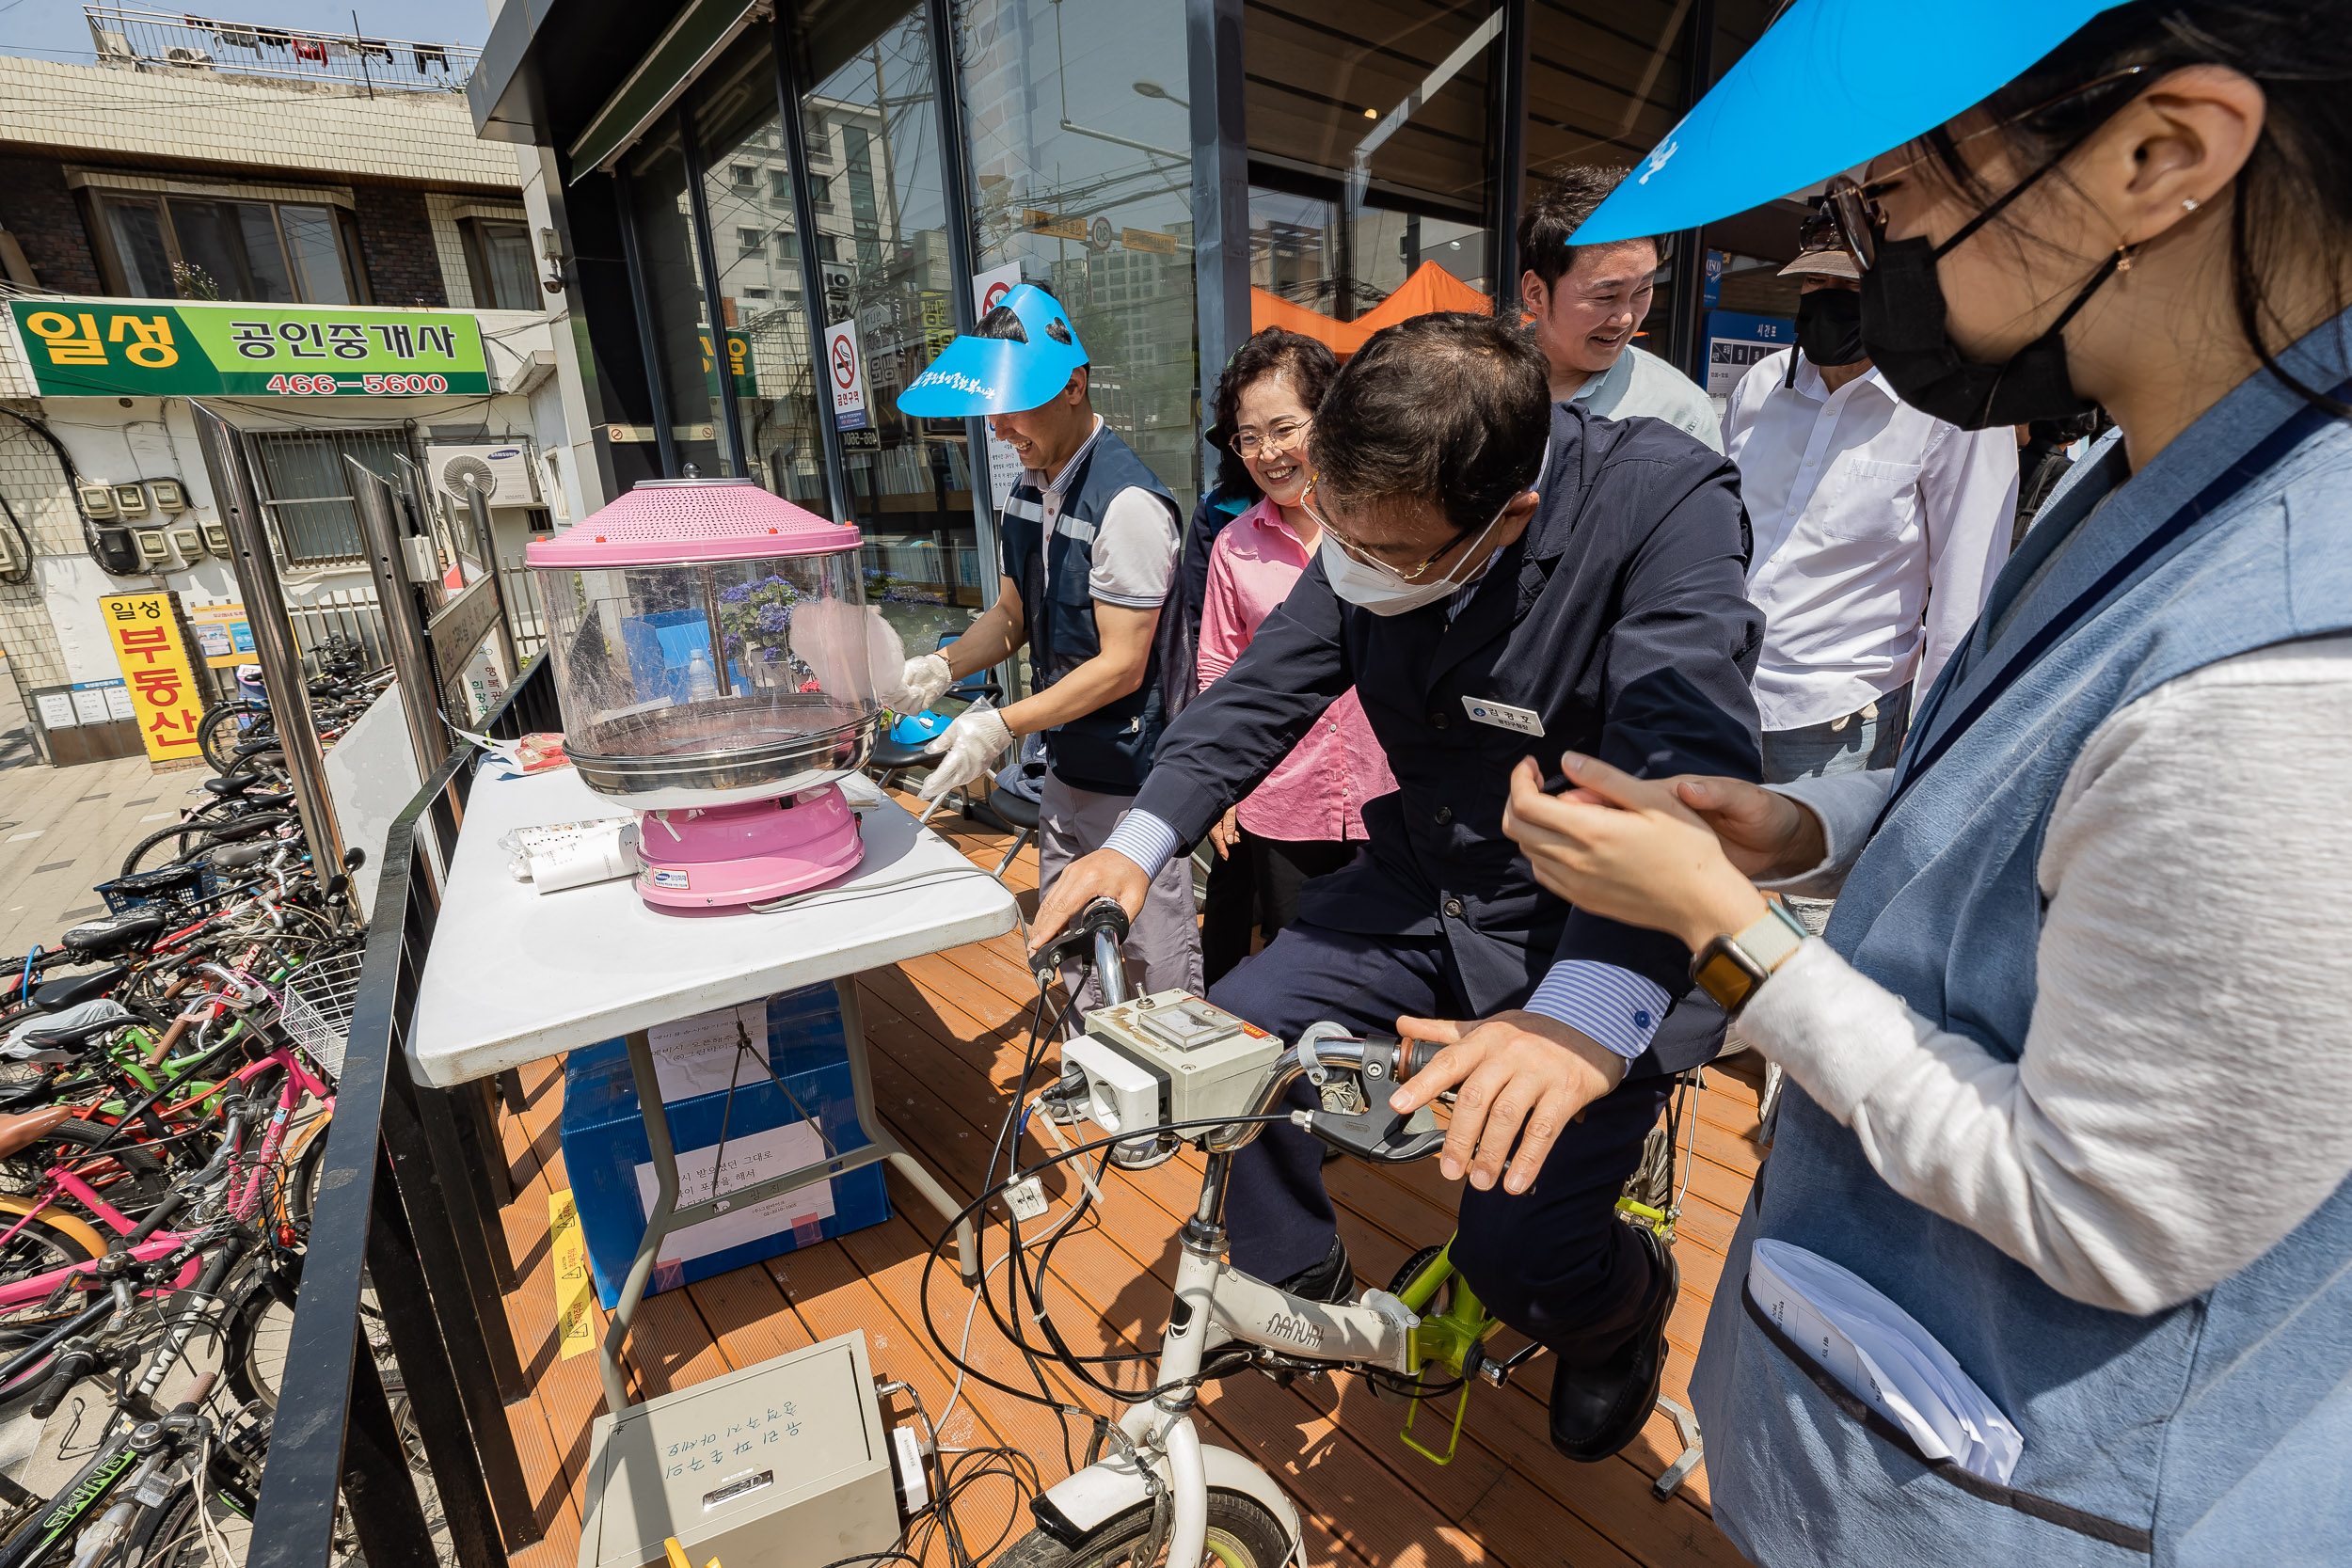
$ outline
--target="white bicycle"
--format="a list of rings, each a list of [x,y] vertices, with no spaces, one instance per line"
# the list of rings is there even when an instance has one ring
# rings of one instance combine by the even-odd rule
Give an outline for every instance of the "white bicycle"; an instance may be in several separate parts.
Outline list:
[[[1406,1398],[1447,1390],[1422,1385],[1422,1319],[1394,1293],[1372,1289],[1350,1306],[1304,1300],[1229,1266],[1220,1214],[1233,1155],[1270,1122],[1291,1120],[1348,1155],[1375,1162],[1405,1163],[1436,1153],[1445,1134],[1427,1109],[1401,1117],[1386,1105],[1393,1084],[1421,1070],[1439,1046],[1355,1036],[1322,1024],[1290,1046],[1200,999],[1173,991],[1129,1000],[1119,949],[1127,923],[1116,904],[1099,900],[1039,962],[1050,970],[1064,953],[1090,954],[1108,1004],[1088,1013],[1085,1035],[1062,1042],[1062,1063],[1086,1076],[1083,1114],[1106,1134],[1057,1156],[1057,1161],[1118,1147],[1129,1169],[1175,1153],[1179,1138],[1206,1155],[1198,1206],[1182,1230],[1171,1309],[1150,1384],[1111,1393],[1131,1402],[1116,1423],[1098,1421],[1086,1465],[1031,1502],[1037,1528],[995,1559],[997,1568],[1268,1568],[1303,1559],[1297,1513],[1270,1475],[1248,1456],[1201,1441],[1193,1414],[1205,1379],[1252,1370],[1285,1375],[1345,1368]],[[1286,1089],[1303,1073],[1319,1086],[1324,1107],[1309,1113],[1280,1110]],[[974,1210],[1033,1181],[1036,1167],[995,1184]],[[1064,1364],[1081,1364],[1041,1319]],[[1016,1220],[1008,1260],[1024,1257]]]

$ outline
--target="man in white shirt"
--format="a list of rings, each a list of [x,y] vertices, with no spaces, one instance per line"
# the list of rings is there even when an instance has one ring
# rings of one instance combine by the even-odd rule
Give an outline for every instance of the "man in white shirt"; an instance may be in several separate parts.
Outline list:
[[[1808,237],[1807,249],[1782,271],[1802,279],[1796,347],[1758,361],[1733,389],[1723,419],[1724,450],[1736,462],[1754,538],[1747,595],[1766,615],[1766,634],[1754,685],[1760,713],[1765,782],[1892,765],[1907,726],[1914,689],[1923,693],[1972,626],[2009,552],[2019,482],[2015,437],[2008,426],[1969,433],[1902,404],[1861,351],[1858,269],[1842,247]]]
[[[1518,225],[1518,252],[1527,267],[1520,283],[1522,309],[1533,316],[1534,339],[1549,363],[1552,399],[1576,402],[1603,419],[1656,418],[1676,426],[1715,451],[1723,450],[1715,410],[1705,391],[1664,360],[1632,342],[1651,305],[1660,250],[1654,238],[1577,247],[1567,244],[1570,237],[1629,170],[1575,166],[1539,182]]]

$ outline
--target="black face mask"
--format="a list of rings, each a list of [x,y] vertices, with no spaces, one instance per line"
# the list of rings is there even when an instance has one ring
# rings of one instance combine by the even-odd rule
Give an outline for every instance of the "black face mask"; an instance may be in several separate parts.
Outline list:
[[[1796,318],[1796,343],[1806,358],[1818,366],[1846,366],[1868,357],[1862,342],[1860,294],[1850,289],[1820,289],[1801,296]]]
[[[2120,250],[2091,277],[2047,331],[2002,363],[1986,364],[1966,359],[1946,333],[1947,307],[1936,263],[2047,172],[2053,163],[2019,182],[1938,246],[1922,237],[1877,242],[1874,261],[1860,282],[1860,338],[1865,352],[1902,403],[1967,431],[2077,416],[2094,407],[2074,392],[2066,364],[2062,329],[2127,259]]]

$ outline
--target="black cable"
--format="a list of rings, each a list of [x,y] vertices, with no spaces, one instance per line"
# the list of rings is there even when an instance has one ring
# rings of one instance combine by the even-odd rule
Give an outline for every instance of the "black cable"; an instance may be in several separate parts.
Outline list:
[[[114,575],[100,557],[94,531],[94,521],[84,507],[81,496],[79,471],[65,445],[45,423],[15,410],[0,405],[0,411],[40,437],[51,447],[66,477],[68,492],[82,528],[86,550],[92,562],[110,575]]]
[[[0,584],[20,585],[31,581],[35,575],[34,547],[30,537],[4,495],[0,495],[0,512],[18,539],[24,558],[24,565],[21,572],[9,575],[0,576]]]

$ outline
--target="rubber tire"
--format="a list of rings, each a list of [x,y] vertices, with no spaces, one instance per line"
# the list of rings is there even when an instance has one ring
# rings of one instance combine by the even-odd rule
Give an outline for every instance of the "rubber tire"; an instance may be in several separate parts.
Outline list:
[[[86,1245],[70,1234],[35,1216],[26,1222],[10,1246],[18,1250],[30,1239],[51,1256],[37,1259],[26,1258],[20,1249],[0,1274],[10,1278],[17,1277],[19,1261],[36,1265],[24,1268],[23,1273],[28,1275],[87,1260],[92,1257]],[[15,1327],[0,1330],[0,1366],[54,1326],[54,1320],[28,1321]],[[14,1384],[0,1387],[0,1407],[28,1397],[46,1382],[54,1353],[24,1371]]]
[[[1149,1530],[1152,1510],[1147,1501],[1112,1517],[1070,1545],[1039,1529],[1028,1533],[994,1560],[993,1568],[1150,1568],[1132,1562],[1132,1555]],[[1208,1494],[1209,1547],[1202,1561],[1222,1568],[1282,1568],[1292,1550],[1278,1521],[1259,1502],[1236,1493],[1212,1490]]]
[[[121,1167],[121,1174],[98,1191],[111,1205],[135,1218],[169,1190],[162,1160],[133,1142],[118,1143],[103,1152]],[[50,1151],[64,1152],[60,1146],[85,1150],[104,1139],[112,1130],[79,1119],[64,1122],[0,1165],[15,1180],[29,1172],[36,1186],[40,1173],[53,1164],[63,1163]],[[59,1204],[83,1218],[92,1219],[76,1200],[60,1197]]]
[[[1387,1289],[1390,1294],[1401,1297],[1405,1290],[1426,1265],[1445,1251],[1445,1244],[1423,1246],[1410,1256],[1392,1277]]]
[[[199,723],[198,741],[202,755],[217,773],[227,775],[236,760],[232,748],[253,734],[240,725],[237,721],[243,718],[263,719],[269,716],[270,710],[262,704],[246,700],[215,704],[204,710]]]
[[[158,830],[137,843],[126,856],[118,876],[132,876],[142,870],[155,870],[179,862],[193,854],[203,837],[204,828],[194,823],[183,822]],[[172,853],[147,864],[142,863],[150,859],[151,851],[163,845],[171,845]]]

